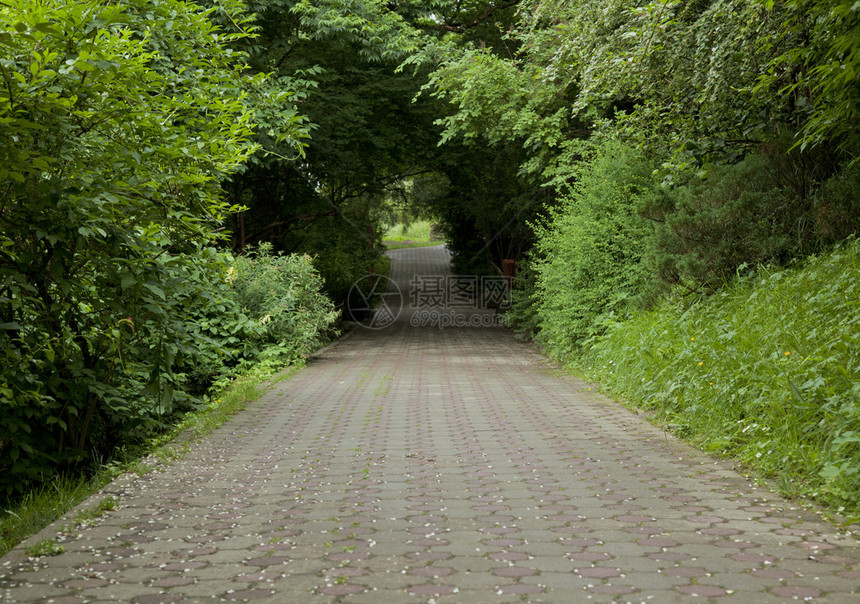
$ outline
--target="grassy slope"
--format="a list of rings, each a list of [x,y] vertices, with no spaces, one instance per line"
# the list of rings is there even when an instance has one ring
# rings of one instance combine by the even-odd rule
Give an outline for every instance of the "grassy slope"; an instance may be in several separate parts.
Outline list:
[[[408,225],[400,224],[389,227],[383,236],[383,240],[389,242],[403,241],[430,242],[431,221],[416,221]]]
[[[387,230],[383,237],[386,249],[390,250],[395,249],[423,247],[442,245],[444,241],[431,239],[431,221],[416,221],[407,226],[402,224],[394,225]]]
[[[814,498],[854,520],[860,519],[860,242],[851,239],[833,251],[786,270],[762,269],[756,276],[737,280],[712,297],[690,305],[667,303],[653,311],[637,313],[631,319],[614,325],[607,335],[572,365],[590,378],[603,382],[611,393],[627,398],[637,406],[652,410],[674,430],[712,452],[733,456],[765,475],[776,478],[785,495]]]

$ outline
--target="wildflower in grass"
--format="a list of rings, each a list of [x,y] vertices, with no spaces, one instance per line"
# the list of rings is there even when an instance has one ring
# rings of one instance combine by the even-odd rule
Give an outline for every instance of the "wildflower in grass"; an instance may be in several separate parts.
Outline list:
[[[699,362],[698,365],[701,366],[703,365],[703,362]]]
[[[789,356],[791,355],[791,352],[787,351],[783,354],[788,357]]]

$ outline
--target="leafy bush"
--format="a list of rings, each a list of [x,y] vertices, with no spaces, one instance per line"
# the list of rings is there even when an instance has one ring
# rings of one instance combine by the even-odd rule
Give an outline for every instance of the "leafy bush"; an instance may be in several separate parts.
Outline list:
[[[340,304],[347,299],[351,287],[360,278],[370,273],[372,268],[377,269],[383,264],[381,234],[364,218],[352,208],[346,207],[341,210],[343,214],[319,219],[304,230],[292,233],[277,243],[285,249],[292,250],[298,249],[314,258],[314,265],[322,277],[324,284],[324,290],[328,297]]]
[[[605,335],[577,361],[589,374],[639,405],[654,410],[679,433],[692,437],[710,451],[729,453],[768,475],[778,476],[787,495],[803,493],[844,509],[860,519],[860,308],[860,241],[852,238],[832,251],[788,269],[764,268],[754,276],[737,280],[714,295],[689,305],[669,300],[652,311],[634,313],[630,319],[612,324]]]
[[[267,332],[241,312],[235,293],[224,279],[230,258],[214,248],[215,234],[232,208],[224,200],[220,182],[254,154],[252,112],[245,91],[265,98],[264,77],[242,76],[242,55],[227,49],[249,35],[244,5],[238,0],[225,0],[208,9],[187,0],[130,0],[120,5],[93,0],[75,2],[11,0],[0,7],[0,182],[0,493],[19,491],[51,474],[109,454],[122,439],[161,425],[172,413],[195,403],[192,394],[202,390],[190,380],[197,367],[225,367],[260,353],[256,344]],[[211,19],[216,11],[230,31],[217,28]],[[267,109],[274,110],[282,99],[272,99]]]
[[[316,349],[322,342],[323,334],[337,318],[337,313],[330,299],[321,292],[324,284],[309,255],[295,255],[272,254],[270,244],[261,244],[257,249],[235,260],[236,277],[234,285],[239,303],[243,310],[265,330],[258,341],[265,355],[275,356],[289,360],[304,356]]]
[[[170,291],[155,304],[148,298],[137,299],[132,290],[123,311],[129,314],[103,333],[121,360],[110,366],[109,380],[97,385],[103,397],[86,410],[86,422],[82,426],[72,404],[95,386],[79,363],[65,368],[76,381],[68,382],[55,364],[45,362],[44,356],[27,356],[21,344],[0,349],[8,362],[3,366],[20,370],[0,374],[4,410],[0,423],[3,431],[0,486],[8,492],[41,480],[73,462],[86,462],[90,455],[107,456],[115,447],[140,441],[180,413],[203,404],[202,396],[212,384],[258,362],[280,368],[316,349],[337,315],[331,302],[321,293],[322,281],[308,256],[269,255],[265,246],[248,257],[236,258],[208,247],[189,257],[160,256],[154,263],[160,270],[157,280],[129,285],[129,289]],[[39,386],[41,390],[23,391],[22,384]]]
[[[810,254],[855,232],[860,228],[860,196],[850,188],[858,182],[857,168],[832,175],[832,161],[822,149],[801,154],[797,151],[787,152],[787,144],[776,142],[766,154],[751,154],[736,164],[716,166],[708,177],[674,189],[668,195],[656,197],[641,209],[642,214],[657,226],[649,242],[646,264],[668,286],[680,285],[691,291],[714,291],[732,278],[741,265],[753,266],[772,261],[783,262]]]
[[[504,315],[505,324],[513,329],[516,335],[523,338],[534,338],[540,330],[540,317],[536,309],[538,303],[537,276],[534,267],[534,263],[529,255],[519,263],[516,276],[513,281],[513,289],[511,293],[511,302],[510,307]]]
[[[602,146],[583,171],[570,197],[558,208],[552,211],[547,224],[536,227],[538,260],[533,264],[536,275],[536,309],[540,331],[538,339],[556,355],[565,356],[581,347],[585,341],[601,332],[603,323],[608,317],[627,312],[628,303],[642,292],[647,277],[641,265],[642,251],[648,232],[647,226],[637,213],[638,206],[659,196],[659,188],[652,177],[653,167],[636,153],[617,141],[609,141]]]
[[[236,58],[223,53],[223,46],[247,34],[219,32],[208,20],[209,11],[184,0],[170,0],[157,4],[136,0],[119,5],[90,0],[73,3],[13,1],[0,6],[0,59],[5,83],[0,93],[0,215],[0,298],[1,490],[19,488],[56,467],[76,463],[112,444],[114,417],[156,415],[168,409],[173,399],[171,368],[185,324],[170,286],[185,284],[186,274],[201,268],[196,259],[228,206],[220,199],[219,180],[252,154],[250,114],[237,91]],[[151,393],[147,401],[130,404],[122,392],[131,382],[142,382]],[[242,23],[241,4],[226,1],[220,8]]]
[[[161,287],[170,293],[167,304],[162,306],[160,314],[154,316],[146,307],[138,309],[132,318],[140,324],[137,335],[141,336],[139,345],[127,355],[132,364],[125,365],[128,370],[140,363],[144,381],[130,382],[125,391],[125,398],[132,400],[138,396],[142,385],[153,396],[161,395],[162,401],[158,416],[164,417],[171,412],[182,412],[201,401],[197,398],[206,392],[213,380],[243,362],[250,362],[259,354],[261,341],[266,331],[259,322],[244,312],[232,283],[236,278],[233,255],[209,247],[200,250],[192,256],[163,256],[165,264],[174,265],[172,274],[163,278]],[[122,415],[118,420],[128,422],[128,416]]]

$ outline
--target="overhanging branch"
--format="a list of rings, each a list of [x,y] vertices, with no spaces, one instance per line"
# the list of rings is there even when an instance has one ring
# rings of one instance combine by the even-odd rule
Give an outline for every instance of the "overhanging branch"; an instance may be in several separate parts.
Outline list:
[[[513,0],[497,5],[491,2],[489,7],[482,13],[470,22],[464,24],[448,23],[443,23],[436,26],[434,29],[456,33],[462,33],[479,25],[494,15],[497,11],[501,11],[519,4],[520,0]]]

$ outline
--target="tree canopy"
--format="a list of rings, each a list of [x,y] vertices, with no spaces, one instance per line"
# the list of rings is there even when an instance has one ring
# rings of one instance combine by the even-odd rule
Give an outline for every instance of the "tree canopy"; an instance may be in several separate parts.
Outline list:
[[[252,17],[241,2],[226,0],[205,7],[183,0],[106,2],[89,0],[71,3],[21,0],[0,4],[0,222],[0,395],[0,457],[3,478],[0,489],[22,488],[26,481],[108,451],[137,426],[152,426],[188,398],[184,374],[199,364],[219,365],[227,355],[221,329],[253,340],[255,329],[225,291],[230,258],[216,248],[226,218],[237,210],[222,194],[222,183],[249,163],[260,150],[254,131],[267,115],[279,114],[277,130],[269,133],[283,147],[300,153],[301,121],[294,113],[290,94],[266,76],[245,69],[246,53],[235,49],[251,36]]]

